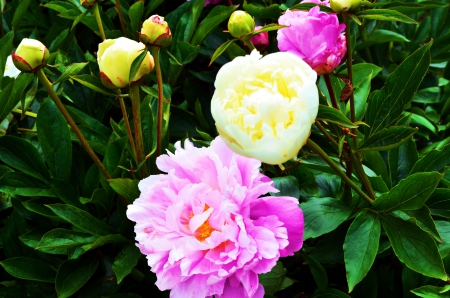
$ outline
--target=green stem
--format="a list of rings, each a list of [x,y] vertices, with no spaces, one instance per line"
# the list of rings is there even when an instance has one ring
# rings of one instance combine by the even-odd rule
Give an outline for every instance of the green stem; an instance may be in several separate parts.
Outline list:
[[[376,196],[373,189],[369,179],[368,178],[359,159],[357,154],[352,154],[351,157],[353,165],[355,170],[358,175],[359,179],[363,185],[366,191],[373,200],[376,200]]]
[[[103,41],[106,39],[105,34],[102,23],[100,15],[99,10],[98,2],[95,2],[93,6],[93,13],[96,19],[97,23],[100,33],[100,35]]]
[[[119,97],[120,107],[121,105],[121,110],[123,115],[124,121],[126,127],[127,133],[132,151],[135,160],[137,160],[137,156],[136,149],[132,133],[125,105],[123,98]],[[117,90],[118,95],[120,95],[120,89]]]
[[[343,15],[344,22],[346,26],[346,35],[347,57],[347,64],[349,81],[352,87],[353,85],[352,60],[352,55],[350,27],[350,23],[348,15],[345,13],[341,14]],[[354,124],[356,118],[355,113],[354,92],[352,91],[350,95],[350,108],[351,120]],[[357,150],[356,129],[352,128],[352,132],[353,136],[352,135],[353,141],[353,150]]]
[[[142,133],[141,121],[140,104],[139,85],[134,85],[129,87],[129,92],[132,104],[133,117],[134,131],[136,146],[136,151],[137,165],[141,164],[145,159],[144,147]],[[148,177],[148,171],[147,166],[145,163],[140,167],[139,172],[142,178]]]
[[[337,149],[339,146],[338,144],[324,128],[319,122],[317,119],[315,122],[316,127],[320,130],[327,140],[331,142]]]
[[[122,30],[123,33],[125,37],[129,37],[127,35],[126,27],[123,15],[120,4],[119,0],[116,0],[115,3],[115,7],[118,13],[119,18]]]
[[[353,190],[370,203],[374,201],[366,194],[348,177],[346,175],[340,168],[322,149],[314,142],[310,139],[307,140],[307,145],[323,159],[347,185],[349,185]]]
[[[255,48],[255,47],[251,41],[250,38],[246,38],[248,39],[242,39],[242,40],[247,46],[250,50],[250,52],[254,50]]]
[[[330,98],[332,102],[333,107],[338,110],[340,110],[339,106],[336,99],[334,91],[332,85],[331,80],[329,76],[329,74],[324,74],[324,77]]]
[[[106,179],[111,179],[110,175],[93,150],[86,139],[84,137],[79,129],[66,109],[62,103],[53,89],[53,86],[46,76],[42,68],[37,71],[37,75],[43,86],[44,86],[50,97],[54,102],[79,140],[82,145],[85,149],[94,162]]]
[[[155,68],[157,80],[158,90],[158,102],[157,125],[157,140],[156,155],[157,157],[161,155],[162,148],[162,129],[164,102],[163,86],[161,70],[159,58],[159,51],[160,51],[159,47],[151,47],[151,53],[154,59],[155,64]]]

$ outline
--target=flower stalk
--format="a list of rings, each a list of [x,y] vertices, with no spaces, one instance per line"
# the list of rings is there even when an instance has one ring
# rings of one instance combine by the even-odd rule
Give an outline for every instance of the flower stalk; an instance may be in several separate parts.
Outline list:
[[[333,88],[331,80],[329,76],[329,74],[324,74],[324,77],[325,81],[328,91],[328,92],[330,96],[330,100],[331,98],[333,108],[340,110],[339,106],[337,102],[335,94]]]
[[[50,97],[54,102],[64,117],[69,125],[76,135],[80,142],[105,178],[107,179],[111,179],[110,175],[93,150],[83,135],[62,103],[53,89],[53,84],[49,81],[44,72],[42,68],[37,71],[37,75],[39,79],[45,88],[48,93]]]
[[[331,158],[314,142],[310,139],[307,140],[307,145],[323,159],[334,171],[343,181],[357,193],[366,200],[370,203],[373,203],[374,200],[372,199],[366,194],[347,176]]]
[[[127,34],[126,27],[123,15],[120,4],[119,0],[115,0],[115,7],[118,13],[119,18],[121,26],[122,31],[124,36],[127,37],[128,37]]]
[[[130,86],[130,90],[129,92],[132,104],[134,131],[136,146],[136,154],[137,164],[140,165],[145,159],[144,146],[143,142],[141,122],[140,105],[139,85]],[[148,169],[146,163],[143,163],[139,170],[139,173],[141,176],[143,178],[148,176]]]
[[[160,64],[159,55],[160,47],[151,47],[151,53],[154,59],[155,64],[155,68],[157,80],[158,90],[158,102],[157,125],[157,138],[156,155],[157,157],[161,155],[162,150],[161,145],[162,147],[162,133],[163,111],[164,98],[163,89],[163,84]]]
[[[130,125],[126,109],[124,101],[122,97],[119,97],[119,101],[121,109],[124,118],[125,128],[126,126],[127,133],[132,151],[133,155],[137,161],[137,157],[136,148]],[[120,89],[117,90],[118,95],[122,94],[121,93]]]

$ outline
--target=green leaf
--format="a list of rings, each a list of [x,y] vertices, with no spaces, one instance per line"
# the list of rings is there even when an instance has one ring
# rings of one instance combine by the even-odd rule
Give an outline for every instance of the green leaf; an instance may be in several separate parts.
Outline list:
[[[326,12],[333,12],[333,10],[329,7],[324,5],[320,5],[313,3],[302,3],[294,5],[289,9],[293,10],[295,9],[302,10],[308,10],[308,11],[312,8],[316,6],[319,6],[321,11]]]
[[[352,128],[356,128],[357,126],[352,123],[347,117],[338,110],[328,106],[323,105],[319,105],[318,113],[316,119],[321,120],[329,122],[338,124],[342,126]]]
[[[2,81],[4,76],[4,72],[7,58],[10,55],[13,48],[13,44],[12,44],[14,36],[14,32],[15,31],[11,30],[3,36],[0,40],[0,91],[2,87]],[[0,106],[3,101],[8,97],[2,93],[6,90],[4,88],[0,94]],[[3,121],[2,117],[0,117],[0,121]]]
[[[57,177],[67,182],[70,178],[72,163],[72,147],[69,129],[65,119],[60,112],[52,100],[48,99],[41,106],[38,112],[36,122],[38,138],[52,177]]]
[[[84,17],[92,10],[90,9],[88,9],[83,12],[83,13],[79,15],[75,18],[73,23],[70,29],[71,32],[77,24],[82,21],[83,21]]]
[[[411,292],[420,297],[429,298],[446,298],[450,297],[450,293],[443,293],[441,292],[443,288],[435,286],[427,285],[414,289],[412,289]]]
[[[43,236],[36,248],[38,250],[46,249],[51,248],[66,248],[79,246],[90,243],[92,243],[99,237],[96,237],[91,234],[83,233],[65,229],[58,228],[53,230],[52,230],[43,235]]]
[[[102,162],[107,170],[113,177],[117,177],[120,172],[120,168],[118,168],[125,152],[125,148],[128,142],[128,137],[125,137],[109,143],[106,149],[104,158]]]
[[[309,267],[313,276],[319,290],[324,290],[327,288],[328,282],[328,277],[326,272],[322,265],[316,260],[313,257],[306,254],[302,254],[305,259],[305,260]]]
[[[71,78],[83,85],[95,91],[105,95],[114,97],[118,95],[113,93],[112,92],[104,87],[99,78],[91,75],[77,75],[75,76],[70,76],[70,79]]]
[[[111,187],[119,194],[126,198],[130,203],[140,196],[140,192],[138,186],[139,180],[133,180],[126,178],[119,178],[115,179],[111,179],[107,181],[109,182]]]
[[[24,173],[18,172],[9,172],[4,175],[0,179],[0,192],[11,194],[15,194],[25,196],[39,196],[56,197],[56,195],[49,185],[34,177]]]
[[[6,117],[14,108],[21,100],[21,98],[25,97],[25,91],[28,85],[33,82],[34,78],[33,74],[27,73],[22,73],[15,81],[6,87],[4,89],[0,94],[0,121],[3,121]],[[10,89],[10,85],[12,85],[12,90]]]
[[[144,1],[137,1],[129,7],[128,13],[130,20],[131,26],[131,30],[133,35],[136,35],[136,32],[140,31],[141,27],[141,22],[144,10]],[[132,78],[134,77],[133,75]]]
[[[223,21],[227,20],[230,16],[238,7],[238,5],[227,6],[217,5],[212,9],[198,27],[193,36],[191,43],[193,45],[200,45]]]
[[[337,228],[340,224],[346,220],[353,210],[350,208],[341,201],[333,198],[312,198],[308,201],[300,204],[302,211],[303,209],[305,228],[304,240],[311,238],[315,238],[332,231]]]
[[[96,218],[87,212],[72,206],[64,204],[50,204],[52,205],[47,205],[56,215],[84,231],[91,234],[104,236],[106,235],[115,234],[116,232],[114,229],[105,223],[100,221]]]
[[[384,229],[392,245],[394,251],[399,260],[411,269],[423,275],[444,280],[447,280],[447,275],[445,272],[444,267],[435,242],[428,233],[419,228],[416,224],[414,219],[410,219],[409,221],[405,221],[392,216],[384,215],[380,213],[380,218]]]
[[[56,281],[55,286],[58,294],[58,298],[64,298],[68,297],[72,295],[77,291],[87,282],[97,269],[99,263],[98,259],[76,259],[74,260],[67,260],[63,262],[59,268],[56,277]]]
[[[211,60],[209,64],[209,66],[219,57],[226,51],[229,46],[233,44],[238,40],[235,39],[231,39],[233,40],[229,40],[222,44],[216,49],[211,58]]]
[[[450,218],[450,189],[436,188],[432,195],[430,197],[426,202],[426,204],[430,210],[432,215],[442,216],[443,217]]]
[[[404,211],[395,211],[392,213],[406,221],[413,217],[416,221],[418,226],[424,231],[430,234],[437,241],[442,242],[442,240],[437,229],[434,221],[430,214],[430,211],[427,206],[423,205],[420,209],[416,210]]]
[[[299,190],[298,183],[297,179],[293,176],[285,176],[281,177],[276,177],[272,178],[273,183],[275,188],[279,190],[279,192],[275,193],[269,193],[273,196],[288,196],[293,197],[299,199],[300,192]]]
[[[130,68],[129,77],[129,82],[132,82],[139,69],[145,58],[148,52],[146,48],[133,60],[133,61]],[[138,3],[137,1],[136,3]]]
[[[354,289],[355,285],[359,283],[367,274],[373,263],[377,254],[381,230],[380,220],[376,214],[366,210],[359,213],[350,226],[346,236],[343,249],[344,249],[344,257],[348,284],[350,293]]]
[[[84,68],[88,63],[89,62],[85,62],[83,63],[74,63],[68,66],[62,74],[57,80],[53,82],[53,84],[57,84],[58,83],[66,80],[70,78],[70,76],[74,76],[78,74],[80,71],[84,69]]]
[[[30,4],[31,0],[21,0],[18,6],[15,10],[13,18],[11,24],[14,29],[16,30],[21,26],[19,26],[22,19]],[[1,9],[3,10],[3,6]]]
[[[376,133],[370,136],[364,142],[358,149],[358,151],[364,151],[368,150],[383,151],[392,149],[396,148],[410,139],[414,133],[418,132],[418,128],[414,128],[403,126],[392,126],[379,131]]]
[[[428,198],[433,192],[442,177],[442,175],[437,172],[429,172],[427,173],[419,173],[412,175],[405,179],[395,186],[387,193],[381,195],[372,205],[373,209],[380,212],[388,212],[396,210],[415,210],[420,209]]]
[[[327,290],[317,291],[317,293],[315,292],[312,296],[312,298],[350,298],[350,296],[346,295],[346,294],[336,289],[332,288],[328,288]]]
[[[175,49],[174,54],[176,58],[176,64],[180,63],[183,65],[185,65],[192,62],[197,56],[199,52],[200,48],[200,46],[195,46],[189,43],[185,42],[178,41]]]
[[[112,268],[117,278],[117,284],[119,284],[127,275],[131,273],[132,269],[137,265],[138,260],[141,256],[140,250],[137,248],[135,244],[128,244],[123,247],[122,251],[118,254],[113,263]]]
[[[429,52],[432,42],[430,42],[412,54],[402,62],[388,78],[384,86],[379,90],[373,92],[369,100],[366,116],[366,123],[370,126],[369,133],[365,136],[370,136],[393,123],[402,113],[405,105],[411,101],[416,91],[428,69],[430,62],[430,56]]]
[[[22,204],[26,209],[30,211],[49,218],[57,222],[63,222],[65,221],[55,215],[52,211],[45,207],[45,203],[46,204],[50,203],[48,198],[38,198],[36,199],[32,199],[22,202]]]
[[[410,40],[406,38],[406,37],[400,34],[393,31],[381,29],[378,29],[371,33],[369,38],[366,39],[366,41],[360,43],[355,46],[355,50],[358,50],[373,46],[378,44],[390,42],[410,42]]]
[[[44,234],[51,230],[51,227],[43,227],[45,226],[36,228],[29,232],[25,234],[20,236],[19,239],[26,245],[32,248],[36,248]],[[42,252],[48,254],[67,255],[67,249],[65,248],[51,248],[45,249],[44,247],[41,251]]]
[[[130,241],[127,239],[119,234],[109,234],[111,235],[104,236],[99,238],[94,242],[92,244],[88,244],[81,247],[85,251],[91,250],[104,245],[112,243],[118,243]]]
[[[279,4],[274,4],[267,6],[258,6],[253,4],[249,4],[248,5],[247,0],[244,0],[243,6],[244,10],[250,14],[251,15],[258,18],[268,18],[277,19],[279,18],[281,14],[281,10],[280,9]]]
[[[269,24],[262,27],[263,28],[254,31],[246,35],[247,36],[249,37],[257,35],[261,33],[272,31],[275,31],[284,28],[289,27],[285,25],[273,24]]]
[[[286,269],[284,268],[282,263],[278,261],[275,266],[274,266],[270,272],[263,274],[259,274],[259,280],[260,284],[264,286],[265,294],[266,295],[271,295],[277,292],[279,289],[285,277]]]
[[[0,262],[0,264],[8,273],[17,278],[21,279],[52,283],[56,282],[55,281],[56,272],[48,265],[40,260],[34,259],[27,257],[15,257]]]
[[[152,12],[165,1],[163,0],[153,0],[147,5],[145,13],[146,16],[150,16],[151,12]]]
[[[418,23],[414,20],[403,14],[399,12],[394,10],[382,9],[368,9],[370,10],[366,10],[356,13],[356,17],[360,18],[377,20],[386,21],[394,21],[403,22],[409,24],[416,24]]]
[[[412,169],[410,175],[418,172],[441,171],[445,166],[450,164],[450,144],[445,146],[442,150],[432,150],[423,157],[417,161]]]
[[[397,148],[388,151],[388,160],[390,177],[392,185],[396,185],[401,180],[406,178],[411,170],[411,169],[418,159],[418,155],[415,142],[411,139],[410,139]]]

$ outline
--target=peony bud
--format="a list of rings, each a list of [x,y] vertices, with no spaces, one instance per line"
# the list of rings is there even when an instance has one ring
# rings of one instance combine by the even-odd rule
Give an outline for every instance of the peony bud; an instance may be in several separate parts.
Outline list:
[[[121,37],[116,39],[107,39],[99,44],[99,49],[97,55],[100,71],[100,77],[102,82],[107,88],[114,89],[123,88],[133,84],[136,84],[153,70],[154,62],[153,58],[148,52],[135,76],[130,83],[129,78],[131,65],[135,58],[145,49],[145,45],[129,39],[127,38]]]
[[[29,72],[33,73],[42,67],[45,66],[49,56],[49,52],[47,48],[41,42],[37,40],[24,38],[19,45],[15,52],[12,50],[12,57],[14,65],[22,72]]]
[[[238,10],[238,11],[233,12],[233,13],[230,17],[228,23],[228,29],[231,35],[236,38],[240,38],[249,33],[253,32],[253,31],[255,27],[255,23],[253,19],[247,12]]]
[[[141,29],[141,33],[139,35],[141,42],[148,46],[154,46],[167,47],[171,44],[172,40],[172,35],[168,24],[165,20],[164,22],[164,18],[157,15],[153,15],[146,20],[144,22]]]
[[[351,10],[352,4],[352,0],[330,0],[330,6],[333,11],[337,13],[347,12],[347,11]]]
[[[88,9],[94,5],[97,1],[98,0],[80,0],[80,4],[85,8]]]
[[[259,52],[263,52],[268,46],[269,45],[268,32],[264,32],[260,33],[251,37],[250,40],[251,42]],[[262,26],[256,26],[255,29],[255,31],[259,30],[263,28]]]

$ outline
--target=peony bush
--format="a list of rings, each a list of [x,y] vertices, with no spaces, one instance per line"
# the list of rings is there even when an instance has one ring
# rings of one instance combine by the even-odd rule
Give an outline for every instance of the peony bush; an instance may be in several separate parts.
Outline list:
[[[0,297],[174,297],[178,298],[347,297],[446,297],[448,292],[450,205],[450,66],[449,62],[450,22],[448,1],[371,2],[356,0],[270,0],[229,0],[73,1],[13,0],[0,4]]]

